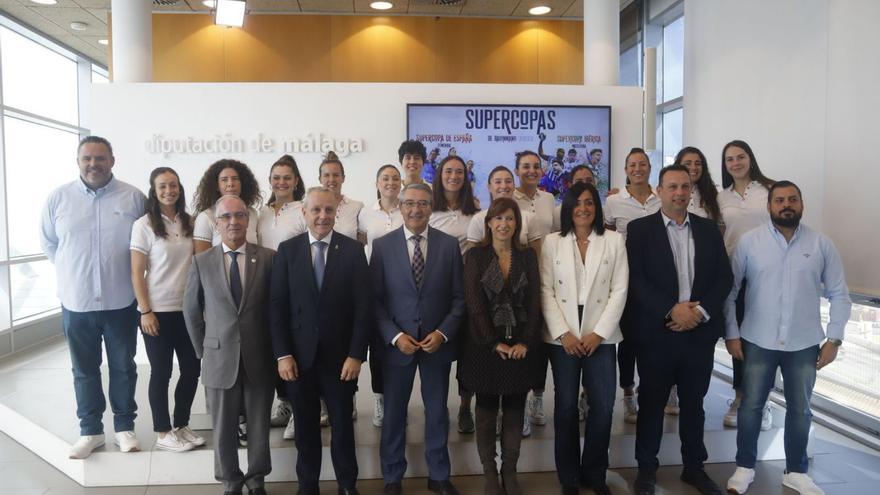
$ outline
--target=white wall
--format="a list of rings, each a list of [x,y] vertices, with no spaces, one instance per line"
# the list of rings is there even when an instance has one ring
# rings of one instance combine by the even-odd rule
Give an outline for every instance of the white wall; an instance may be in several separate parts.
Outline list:
[[[310,132],[338,137],[363,138],[366,151],[342,158],[346,168],[345,194],[369,204],[375,201],[375,172],[380,164],[397,162],[397,148],[406,136],[406,103],[446,103],[612,105],[612,127],[611,146],[614,162],[621,162],[630,147],[640,145],[642,108],[640,88],[524,85],[403,84],[117,84],[93,86],[92,103],[92,133],[107,137],[112,142],[117,159],[116,176],[146,190],[150,169],[160,165],[170,165],[180,173],[189,201],[204,170],[217,159],[227,157],[239,159],[250,165],[268,197],[268,168],[283,152],[231,154],[227,156],[203,154],[175,155],[165,158],[147,153],[144,143],[158,132],[168,137],[206,137],[227,133],[245,138],[260,133],[275,138],[303,136]],[[294,154],[307,186],[317,185],[318,152]],[[613,183],[620,187],[624,179],[621,166],[612,172]]]

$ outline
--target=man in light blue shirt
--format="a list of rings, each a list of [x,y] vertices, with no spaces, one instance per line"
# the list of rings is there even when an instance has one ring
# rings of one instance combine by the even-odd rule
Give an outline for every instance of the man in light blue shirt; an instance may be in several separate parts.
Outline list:
[[[782,483],[802,494],[816,495],[825,493],[807,476],[808,462],[806,451],[811,420],[810,399],[818,370],[834,361],[844,336],[844,328],[850,314],[851,303],[840,256],[830,239],[800,223],[803,207],[801,191],[793,182],[781,181],[771,186],[768,196],[768,209],[771,221],[746,233],[738,244],[731,261],[734,275],[734,285],[725,307],[727,349],[734,358],[743,361],[743,398],[738,411],[737,469],[726,485],[730,492],[743,494],[753,480],[762,410],[775,379],[776,369],[780,368],[785,384],[786,413],[785,432],[786,469]],[[748,280],[745,296],[745,314],[741,326],[736,325],[735,302],[744,278]],[[823,295],[831,302],[830,320],[824,333],[821,325],[819,303]]]
[[[77,153],[80,178],[51,192],[42,213],[40,229],[41,244],[48,258],[56,266],[58,293],[62,306],[63,330],[68,341],[73,370],[81,438],[71,447],[70,458],[86,458],[94,449],[104,444],[102,417],[106,407],[100,371],[102,356],[101,341],[105,342],[109,371],[109,394],[117,443],[123,452],[140,450],[134,433],[136,366],[137,309],[132,285],[129,247],[132,223],[144,214],[146,197],[139,189],[113,178],[112,169],[115,161],[110,143],[104,138],[89,135],[80,142]]]

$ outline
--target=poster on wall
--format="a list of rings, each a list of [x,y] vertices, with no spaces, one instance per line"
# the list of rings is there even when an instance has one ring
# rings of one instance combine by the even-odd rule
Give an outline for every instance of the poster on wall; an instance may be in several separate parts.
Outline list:
[[[610,183],[610,152],[611,106],[482,105],[448,104],[407,104],[407,138],[421,141],[426,147],[428,155],[423,172],[423,179],[433,181],[437,166],[444,157],[457,154],[464,160],[469,170],[468,176],[481,203],[487,206],[490,202],[487,186],[488,175],[497,165],[505,165],[513,171],[517,153],[528,150],[539,154],[544,172],[539,188],[551,193],[560,201],[571,182],[571,169],[582,163],[592,170],[603,199]]]

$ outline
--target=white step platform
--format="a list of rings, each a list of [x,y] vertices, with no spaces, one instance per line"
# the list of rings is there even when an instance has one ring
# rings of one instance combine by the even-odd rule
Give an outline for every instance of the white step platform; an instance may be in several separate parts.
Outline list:
[[[141,346],[137,357],[139,377],[136,396],[139,408],[136,430],[143,452],[122,454],[113,443],[112,415],[108,411],[104,418],[107,446],[97,449],[87,460],[72,460],[67,457],[70,445],[79,437],[69,359],[65,342],[58,340],[40,349],[0,364],[0,429],[83,486],[110,486],[214,483],[212,437],[202,389],[196,395],[191,426],[209,440],[205,447],[183,453],[171,453],[152,449],[155,440],[147,394],[150,367]],[[708,463],[733,462],[736,450],[736,430],[722,427],[722,420],[731,392],[728,384],[714,378],[705,402],[706,415],[705,440],[709,454]],[[373,403],[368,366],[363,366],[357,402],[359,417],[354,427],[361,479],[381,478],[379,459],[379,430],[371,424]],[[552,409],[552,386],[549,375],[545,399],[548,425],[532,427],[532,436],[523,441],[518,468],[521,472],[554,472]],[[449,445],[453,476],[482,473],[473,435],[456,433],[459,400],[454,379],[450,388],[450,432]],[[427,475],[423,441],[424,421],[420,395],[417,388],[410,403],[407,435],[409,467],[406,476],[423,477]],[[610,450],[611,468],[634,467],[635,426],[624,423],[619,406],[615,411]],[[281,439],[283,428],[273,428],[271,434],[273,470],[267,481],[296,481],[294,442]],[[663,465],[680,465],[680,444],[677,433],[677,416],[667,416],[665,434],[659,458]],[[760,435],[758,460],[784,459],[783,429],[776,427]],[[329,449],[330,430],[325,428],[321,479],[334,479]],[[783,411],[774,406],[774,425],[783,426]],[[239,450],[242,466],[246,466],[246,449]],[[106,390],[107,372],[105,367],[103,374]]]

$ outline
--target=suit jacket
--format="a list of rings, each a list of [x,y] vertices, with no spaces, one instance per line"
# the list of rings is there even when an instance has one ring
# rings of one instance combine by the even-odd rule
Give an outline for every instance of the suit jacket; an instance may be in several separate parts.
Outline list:
[[[341,368],[345,358],[350,357],[365,361],[367,344],[370,337],[372,296],[368,268],[362,243],[334,231],[329,244],[322,286],[319,291],[316,283],[308,231],[281,243],[275,258],[272,272],[270,313],[272,344],[276,358],[292,354],[300,370],[307,370],[317,363]],[[319,342],[323,354],[318,358]]]
[[[656,343],[673,332],[665,327],[666,316],[678,301],[679,291],[673,254],[661,211],[630,222],[627,227],[628,233],[626,244],[630,270],[629,295],[623,323],[624,337],[639,343]],[[716,222],[688,213],[694,244],[694,273],[690,301],[698,301],[711,318],[686,333],[699,341],[714,342],[724,334],[723,304],[732,287],[732,272],[721,234]]]
[[[270,273],[275,251],[250,243],[246,243],[246,256],[237,260],[245,266],[244,288],[240,307],[235,307],[226,274],[222,244],[194,256],[188,275],[184,296],[183,314],[197,357],[202,359],[201,379],[205,387],[225,389],[232,388],[242,364],[251,382],[273,383],[277,373],[270,341],[268,312]]]
[[[433,355],[418,351],[421,359],[449,363],[456,358],[456,346],[454,342],[465,313],[462,257],[457,239],[431,227],[426,230],[428,243],[423,282],[420,291],[416,286],[412,271],[406,238],[401,227],[373,241],[372,253],[369,267],[372,275],[375,303],[374,308],[376,321],[381,338],[386,347],[385,358],[389,364],[400,366],[409,364],[415,356],[406,356],[390,343],[398,333],[403,332],[420,341],[433,330],[440,330],[448,340]]]
[[[542,307],[546,324],[545,341],[559,345],[556,339],[570,331],[579,336],[595,333],[604,338],[603,343],[614,344],[622,339],[619,323],[626,303],[629,281],[629,270],[625,242],[622,235],[614,231],[606,230],[603,235],[590,234],[585,267],[587,294],[583,321],[579,322],[577,282],[575,267],[577,253],[572,241],[573,232],[564,238],[558,232],[545,237],[541,253]]]

